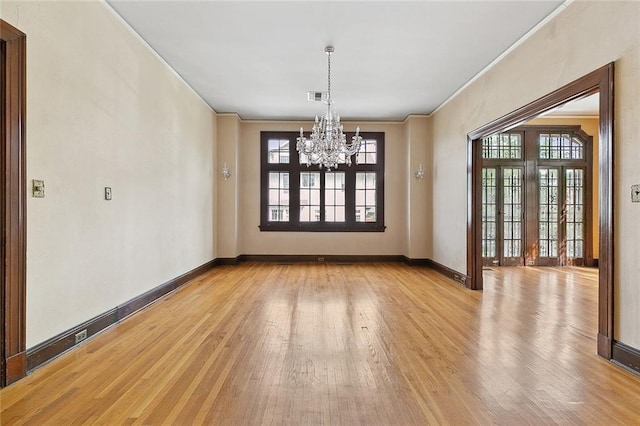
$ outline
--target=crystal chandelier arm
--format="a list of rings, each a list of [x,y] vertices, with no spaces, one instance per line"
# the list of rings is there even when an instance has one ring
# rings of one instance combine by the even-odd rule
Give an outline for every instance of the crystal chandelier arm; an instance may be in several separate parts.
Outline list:
[[[315,150],[315,144],[313,138],[308,139],[304,137],[303,133],[303,129],[301,126],[300,131],[300,135],[297,139],[296,147],[299,152],[310,157]]]

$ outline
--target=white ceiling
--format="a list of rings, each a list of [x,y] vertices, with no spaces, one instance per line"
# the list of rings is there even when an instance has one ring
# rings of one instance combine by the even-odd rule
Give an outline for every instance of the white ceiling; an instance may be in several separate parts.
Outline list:
[[[595,117],[599,116],[599,104],[600,98],[598,93],[573,101],[564,104],[557,108],[542,114],[544,116],[573,117]]]
[[[307,91],[326,90],[327,80],[325,45],[336,46],[332,57],[332,93],[337,111],[344,120],[400,120],[411,114],[427,114],[431,112],[564,2],[559,0],[445,1],[378,2],[358,1],[155,1],[107,0],[117,13],[218,112],[235,112],[245,119],[307,119],[321,112],[323,104],[307,101]]]

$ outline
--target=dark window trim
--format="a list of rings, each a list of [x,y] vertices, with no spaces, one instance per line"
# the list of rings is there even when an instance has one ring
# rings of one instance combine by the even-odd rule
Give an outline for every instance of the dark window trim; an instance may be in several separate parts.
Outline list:
[[[299,132],[282,132],[262,131],[260,148],[261,156],[261,175],[260,223],[259,230],[264,231],[301,232],[384,232],[386,228],[384,222],[384,146],[385,136],[384,132],[361,132],[362,139],[375,139],[377,143],[377,164],[352,164],[352,166],[341,165],[330,171],[345,172],[345,222],[299,222],[299,196],[300,186],[299,172],[323,172],[328,170],[312,166],[308,167],[304,164],[299,164],[299,157],[295,146]],[[355,173],[373,171],[377,173],[376,180],[376,222],[355,222]],[[289,215],[289,222],[270,222],[268,206],[268,173],[277,171],[289,172],[289,198],[290,202]],[[288,139],[290,143],[290,159],[288,164],[268,164],[268,139]],[[324,216],[324,174],[321,173],[321,188],[320,192],[321,206],[321,215]],[[352,137],[353,133],[345,132],[348,140]]]

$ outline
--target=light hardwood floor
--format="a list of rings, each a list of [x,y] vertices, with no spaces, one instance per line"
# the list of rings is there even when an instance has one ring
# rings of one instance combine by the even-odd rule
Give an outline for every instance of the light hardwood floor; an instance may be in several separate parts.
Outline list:
[[[573,268],[496,268],[485,272],[485,290],[481,293],[468,290],[429,269],[398,264],[301,264],[287,265],[248,263],[217,268],[0,392],[0,424],[216,424],[227,425],[260,424],[394,425],[433,424],[640,424],[640,377],[596,356],[596,270]]]

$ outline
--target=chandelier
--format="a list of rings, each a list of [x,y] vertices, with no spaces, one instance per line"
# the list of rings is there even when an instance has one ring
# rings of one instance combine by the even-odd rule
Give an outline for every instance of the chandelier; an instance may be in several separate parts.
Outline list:
[[[324,50],[328,57],[328,86],[326,103],[327,107],[320,120],[316,115],[310,138],[304,138],[302,126],[296,147],[303,163],[306,158],[307,167],[312,164],[329,169],[338,167],[338,164],[346,164],[350,166],[352,162],[351,156],[359,151],[362,139],[359,133],[359,127],[356,128],[356,134],[352,138],[351,143],[347,143],[339,115],[335,113],[331,93],[331,55],[334,50],[333,46],[327,46]]]

